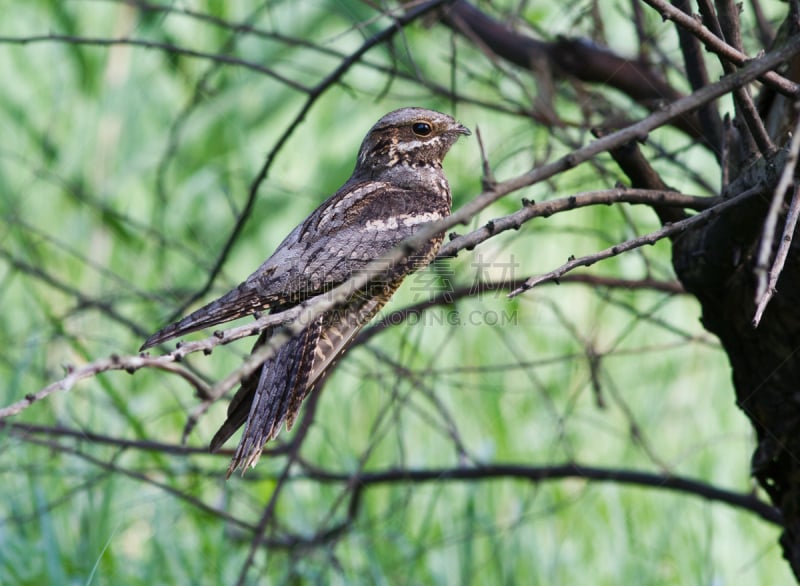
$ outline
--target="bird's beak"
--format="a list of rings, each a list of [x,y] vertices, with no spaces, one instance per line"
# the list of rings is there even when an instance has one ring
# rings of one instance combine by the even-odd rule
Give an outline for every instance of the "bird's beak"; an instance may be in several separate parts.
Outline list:
[[[467,136],[471,135],[472,134],[470,130],[466,127],[460,124],[458,124],[455,129],[455,132],[462,135]]]

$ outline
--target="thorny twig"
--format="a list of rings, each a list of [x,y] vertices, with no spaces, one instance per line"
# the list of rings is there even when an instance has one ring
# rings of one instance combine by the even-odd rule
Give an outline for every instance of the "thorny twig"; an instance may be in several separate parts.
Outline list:
[[[708,221],[715,217],[724,211],[763,191],[763,185],[757,185],[732,198],[726,200],[711,208],[688,218],[665,226],[660,229],[645,235],[631,239],[598,252],[578,258],[572,258],[561,266],[545,274],[530,277],[524,284],[508,294],[509,298],[516,296],[544,281],[557,281],[564,274],[580,266],[589,266],[597,262],[646,245],[652,244],[666,237],[686,230],[696,224]]]
[[[777,221],[784,203],[787,191],[793,183],[800,149],[800,117],[798,117],[789,147],[787,158],[773,196],[765,221],[754,271],[757,282],[755,298],[756,309],[753,321],[754,328],[758,326],[764,311],[767,305],[774,294],[776,285],[784,264],[797,220],[798,195],[795,189],[790,210],[785,221],[782,241],[771,268],[768,273],[767,269],[772,250]]]

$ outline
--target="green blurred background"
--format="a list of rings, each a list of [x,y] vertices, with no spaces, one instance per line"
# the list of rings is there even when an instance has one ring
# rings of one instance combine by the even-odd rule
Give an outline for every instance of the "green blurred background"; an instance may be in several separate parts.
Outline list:
[[[349,177],[362,136],[382,114],[410,104],[447,111],[480,133],[495,175],[504,180],[591,140],[584,125],[547,130],[525,115],[539,90],[526,74],[499,65],[440,25],[412,24],[389,45],[381,44],[320,95],[302,122],[294,122],[312,89],[368,38],[392,24],[379,8],[358,1],[188,2],[153,11],[116,1],[0,2],[0,213],[1,395],[5,406],[65,375],[65,367],[131,353],[207,280],[246,203],[250,184],[284,132],[296,125],[275,158],[246,222],[204,302],[236,285],[269,255],[286,234]],[[325,533],[347,518],[353,487],[307,476],[317,468],[342,474],[497,465],[544,466],[571,463],[689,477],[741,493],[756,490],[749,476],[752,431],[735,404],[726,356],[698,322],[699,310],[692,298],[664,291],[567,283],[538,287],[511,301],[497,291],[433,308],[416,322],[390,327],[349,353],[326,384],[290,481],[281,493],[267,537],[272,545],[259,550],[247,583],[434,584],[781,584],[792,580],[777,543],[779,529],[748,512],[679,492],[573,479],[538,482],[510,479],[388,483],[363,490],[352,522],[334,536]],[[223,480],[228,456],[202,453],[227,408],[216,403],[187,439],[191,450],[170,452],[198,400],[184,381],[163,371],[103,373],[32,406],[8,422],[42,427],[0,429],[0,584],[229,584],[235,581],[246,558],[255,526],[288,461],[284,454],[267,457],[244,476]],[[408,281],[382,314],[419,302],[452,286],[470,286],[479,277],[522,278],[658,227],[656,216],[645,207],[593,207],[527,223]],[[517,192],[487,209],[470,227],[517,210],[522,197],[539,201],[612,186],[620,175],[606,155],[548,182]],[[665,128],[657,143],[674,154],[659,169],[672,185],[704,196],[718,181],[686,138]],[[665,242],[595,265],[583,274],[673,283],[669,245]],[[457,207],[481,192],[480,152],[474,136],[456,144],[445,163]],[[577,33],[591,2],[525,4],[519,18],[548,35]],[[203,377],[216,382],[237,366],[252,344],[247,340],[186,361]],[[608,18],[614,51],[632,52],[630,22]],[[562,118],[578,120],[582,110],[573,88],[557,94],[555,107]],[[125,37],[150,44],[77,42]],[[515,2],[483,7],[500,18]],[[629,2],[607,2],[609,13],[629,11]],[[638,118],[643,112],[611,94]],[[173,46],[207,55],[176,54]]]

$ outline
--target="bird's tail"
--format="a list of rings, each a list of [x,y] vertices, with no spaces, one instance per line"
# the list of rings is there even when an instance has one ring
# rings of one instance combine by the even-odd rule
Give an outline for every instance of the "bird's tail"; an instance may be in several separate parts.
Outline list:
[[[215,452],[241,425],[246,424],[243,434],[228,470],[228,476],[239,467],[243,470],[257,462],[267,442],[275,438],[284,425],[290,430],[298,415],[303,401],[343,353],[359,331],[387,301],[394,289],[387,289],[379,294],[356,299],[344,307],[326,313],[316,319],[300,333],[281,346],[256,372],[243,382],[229,406],[227,419],[212,440],[210,447]],[[255,347],[267,342],[272,332],[267,330],[259,339]]]

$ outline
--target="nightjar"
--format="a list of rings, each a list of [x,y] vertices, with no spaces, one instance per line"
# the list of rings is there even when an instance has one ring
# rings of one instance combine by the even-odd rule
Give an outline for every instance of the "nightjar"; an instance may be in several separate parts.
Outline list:
[[[425,224],[446,217],[451,211],[451,192],[441,166],[444,157],[458,138],[471,132],[447,114],[420,108],[403,108],[384,115],[368,132],[361,145],[354,170],[349,180],[285,238],[271,257],[238,287],[179,321],[153,334],[142,346],[142,350],[184,334],[266,310],[278,312],[331,290],[391,251]],[[227,419],[210,443],[214,452],[244,424],[244,432],[227,473],[255,464],[267,441],[275,438],[284,424],[290,429],[298,414],[302,401],[348,346],[360,329],[381,309],[407,275],[432,261],[444,237],[439,234],[410,256],[387,267],[386,273],[375,279],[340,306],[321,314],[276,351],[260,368],[243,381],[228,407]],[[261,333],[255,347],[264,343],[276,330],[272,328]]]

